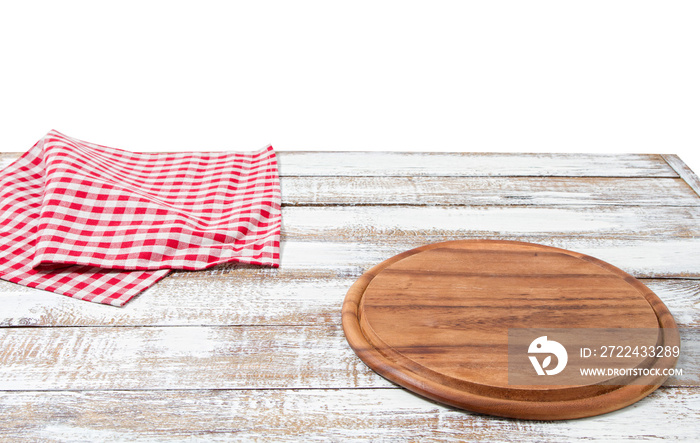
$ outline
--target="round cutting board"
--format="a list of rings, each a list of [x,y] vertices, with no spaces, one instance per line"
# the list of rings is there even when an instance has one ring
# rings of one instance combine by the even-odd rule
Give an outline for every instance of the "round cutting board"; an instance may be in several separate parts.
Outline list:
[[[654,333],[652,345],[667,349],[680,344],[677,326],[667,308],[655,294],[635,278],[608,263],[576,252],[524,242],[484,240],[465,240],[432,244],[405,252],[378,264],[359,278],[348,291],[343,307],[342,320],[346,338],[357,355],[371,368],[386,378],[418,394],[442,403],[480,413],[517,418],[550,420],[586,417],[619,409],[648,395],[667,379],[661,369],[675,367],[677,355],[646,356],[633,361],[636,372],[602,376],[593,380],[571,377],[562,382],[541,371],[562,359],[559,353],[529,365],[527,351],[539,358],[535,349],[548,340],[546,334],[530,344],[526,333],[557,332],[573,334],[578,342],[575,350],[567,341],[568,373],[573,374],[585,353],[599,355],[613,352],[594,340],[597,331]],[[515,372],[511,364],[523,358],[533,378],[510,379]],[[521,353],[515,345],[524,340],[526,348]],[[527,372],[524,366],[517,369]]]

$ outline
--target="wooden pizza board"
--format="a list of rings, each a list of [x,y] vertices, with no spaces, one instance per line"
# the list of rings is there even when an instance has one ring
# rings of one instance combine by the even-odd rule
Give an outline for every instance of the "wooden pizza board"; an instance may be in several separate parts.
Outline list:
[[[570,379],[565,383],[548,384],[546,376],[535,384],[509,384],[509,332],[535,328],[582,330],[581,343],[585,343],[587,332],[602,329],[653,331],[657,346],[680,346],[677,327],[671,314],[658,297],[638,280],[612,265],[576,252],[524,242],[484,240],[465,240],[432,244],[402,253],[375,266],[358,279],[347,293],[342,312],[343,327],[349,344],[367,365],[386,378],[418,394],[439,402],[480,413],[516,418],[550,420],[586,417],[619,409],[643,398],[663,383],[667,376],[649,371],[638,371],[640,375],[598,378],[593,382]],[[646,358],[634,363],[638,369],[674,368],[678,356],[663,356]]]

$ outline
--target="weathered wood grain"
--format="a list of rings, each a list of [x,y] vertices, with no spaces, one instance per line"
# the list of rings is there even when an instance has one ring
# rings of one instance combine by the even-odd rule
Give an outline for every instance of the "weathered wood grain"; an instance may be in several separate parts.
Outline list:
[[[171,389],[269,389],[389,387],[393,385],[365,366],[349,347],[340,326],[308,326],[210,327],[200,326],[154,327],[96,327],[0,328],[0,391],[130,389],[154,390]],[[665,386],[696,386],[700,384],[700,330],[687,328],[681,335],[683,349],[677,366],[684,369],[683,377],[670,377]]]
[[[570,177],[470,177],[393,176],[373,177],[332,176],[328,177],[282,176],[282,196],[284,205],[364,205],[368,204],[441,205],[629,205],[656,206],[700,206],[700,198],[682,178],[670,178]]]
[[[280,173],[285,176],[422,176],[426,175],[449,176],[599,176],[636,177],[640,176],[673,177],[677,175],[659,155],[651,154],[560,154],[487,153],[357,152],[280,152]]]
[[[283,220],[282,267],[291,270],[315,270],[345,274],[369,267],[401,251],[429,243],[457,239],[480,238],[530,241],[586,253],[618,266],[638,277],[696,277],[700,275],[700,262],[696,259],[700,251],[700,208],[621,208],[617,207],[545,208],[537,207],[455,208],[371,207],[351,208],[284,208]],[[205,272],[219,272],[224,266]],[[197,279],[202,273],[187,275]]]
[[[260,296],[257,288],[272,282],[278,282],[270,291],[284,291],[292,275],[308,281],[293,288],[289,295],[260,308],[255,324],[265,318],[275,319],[273,324],[296,323],[291,307],[298,296],[307,307],[306,321],[313,322],[328,318],[328,312],[313,315],[318,298],[308,300],[304,297],[316,290],[341,292],[366,269],[401,251],[433,242],[464,238],[486,238],[530,241],[584,252],[607,261],[638,277],[669,277],[698,276],[699,209],[691,208],[591,207],[557,208],[507,207],[474,208],[358,207],[335,207],[331,208],[284,208],[284,237],[301,240],[283,242],[283,267],[279,270],[233,266],[221,266],[199,273],[174,273],[128,305],[136,307],[156,294],[173,291],[157,311],[146,310],[148,318],[166,318],[168,325],[180,317],[184,323],[205,322],[222,309],[218,304],[227,303],[219,296],[242,293],[234,307],[249,306],[250,300]],[[84,312],[99,308],[77,301],[26,289],[41,301],[30,302],[24,288],[0,281],[0,287],[22,293],[22,297],[0,296],[0,318],[6,324],[32,324],[42,317],[41,324],[50,324],[54,315],[37,307],[52,299],[71,306],[78,323]],[[120,325],[115,308],[107,307],[102,318]],[[229,313],[226,321],[234,324],[250,322],[244,317]],[[325,280],[328,276],[349,277],[332,283]],[[202,298],[212,299],[208,308],[201,307]],[[41,314],[27,315],[27,309],[38,310]],[[282,281],[273,279],[282,274]],[[8,313],[23,312],[18,316]]]
[[[384,387],[392,385],[363,365],[346,344],[342,329],[338,326],[312,327],[194,327],[135,327],[4,328],[0,330],[0,390],[183,389],[305,388]]]
[[[403,250],[435,241],[475,237],[532,241],[579,251],[606,260],[638,277],[655,276],[665,278],[643,281],[663,299],[680,325],[689,328],[680,365],[697,369],[700,281],[681,277],[698,278],[698,215],[685,170],[667,156],[651,155],[322,153],[279,153],[285,202],[283,267],[277,270],[225,265],[204,272],[176,272],[121,309],[90,304],[0,281],[0,324],[56,327],[0,328],[0,383],[13,392],[0,392],[0,440],[126,440],[195,439],[338,440],[342,439],[493,440],[556,441],[577,437],[607,441],[672,437],[694,441],[698,433],[698,387],[663,388],[635,405],[602,417],[561,423],[525,422],[478,416],[438,406],[398,389],[367,369],[347,346],[339,325],[339,306],[350,284],[370,266]],[[396,207],[390,192],[400,184],[407,205],[432,205],[436,207]],[[692,374],[686,380],[671,379],[668,386],[689,386],[698,383]],[[19,156],[0,152],[0,169]],[[126,389],[137,391],[78,391],[82,389]],[[381,206],[365,207],[374,198]],[[369,186],[386,183],[384,191]]]
[[[489,238],[504,235],[512,239],[536,237],[555,238],[585,238],[624,242],[635,240],[658,240],[699,237],[700,233],[700,207],[658,207],[652,208],[632,206],[533,207],[529,206],[463,207],[358,206],[354,207],[341,206],[320,208],[308,207],[283,207],[283,239],[290,241],[371,241],[378,244],[409,241],[435,242],[442,239],[469,238]]]
[[[70,326],[213,325],[282,325],[298,326],[307,325],[340,324],[340,309],[343,297],[357,276],[337,276],[333,273],[299,272],[279,269],[273,270],[247,268],[225,270],[195,279],[176,273],[158,283],[122,308],[116,308],[105,305],[83,302],[48,292],[0,281],[0,326]],[[689,286],[670,290],[681,294],[696,290]]]
[[[360,440],[441,442],[482,441],[556,442],[576,440],[611,442],[669,439],[696,440],[700,415],[700,390],[696,388],[661,388],[636,404],[619,411],[588,419],[554,422],[525,421],[482,416],[452,409],[426,401],[400,389],[324,390],[269,390],[157,391],[29,392],[0,394],[0,440],[11,441],[154,441],[204,440],[209,441],[356,441]]]
[[[509,240],[524,240],[567,249],[593,256],[616,266],[638,278],[700,278],[700,264],[697,259],[700,254],[700,238],[676,238],[653,240],[637,240],[623,241],[612,239],[590,238],[553,238],[546,235],[524,237],[500,235],[478,237]],[[352,242],[288,241],[282,243],[281,268],[286,271],[298,273],[302,275],[315,275],[358,276],[371,266],[399,253],[428,243],[427,238],[413,238],[400,241],[391,241],[372,243],[375,239],[369,238]],[[188,273],[173,273],[165,279],[186,279],[200,284],[212,276],[237,273],[246,267],[233,264],[219,266],[206,270]],[[279,270],[267,268],[258,270],[262,279],[276,274]],[[445,241],[464,237],[439,236],[428,239],[432,241]],[[225,284],[235,286],[236,280],[227,280]],[[138,297],[147,297],[147,291]]]
[[[700,200],[694,191],[681,178],[665,178],[549,177],[545,179],[538,177],[338,177],[282,177],[281,182],[283,205],[355,205],[374,204],[397,205],[592,205],[699,206]]]
[[[281,176],[543,176],[550,177],[554,176],[658,177],[679,177],[676,173],[659,154],[576,154],[466,153],[347,152],[292,152],[278,151]],[[8,165],[21,154],[16,152],[0,153],[0,170]]]
[[[562,239],[532,236],[531,240],[536,243],[569,249],[595,257],[615,265],[638,278],[700,278],[700,264],[697,259],[700,254],[700,238],[682,239],[672,239],[655,241],[647,240],[625,242],[612,239]],[[363,242],[284,242],[281,265],[293,269],[303,269],[334,270],[340,273],[355,272],[359,269],[365,269],[369,263],[378,263],[405,250],[423,245],[426,241],[407,241],[403,243],[372,244],[369,238]],[[512,239],[506,235],[501,239]]]
[[[122,308],[84,302],[48,292],[0,281],[0,326],[113,326],[252,325],[303,326],[340,324],[340,307],[347,291],[362,272],[358,271],[357,275],[337,276],[332,273],[301,272],[278,269],[271,272],[261,269],[223,269],[220,274],[211,272],[195,279],[176,273],[164,279]],[[661,298],[681,327],[700,327],[700,280],[656,279],[644,279],[644,283]]]
[[[283,267],[279,269],[222,266],[195,273],[174,273],[121,309],[90,304],[0,281],[0,324],[80,324],[102,318],[101,324],[142,324],[151,318],[157,324],[217,324],[217,319],[226,324],[274,324],[310,324],[335,318],[326,308],[315,308],[327,293],[343,294],[354,280],[368,268],[401,251],[433,242],[467,238],[485,238],[530,241],[584,252],[607,261],[638,277],[677,277],[698,275],[698,239],[700,235],[700,208],[588,207],[397,207],[363,206],[359,207],[289,207],[283,209],[283,237],[291,240],[283,242]],[[297,309],[303,309],[302,320],[296,317]],[[268,300],[268,304],[258,305],[256,300]],[[280,293],[280,297],[262,294]]]
[[[695,192],[700,197],[700,179],[677,155],[671,154],[665,154],[661,156],[679,175]]]

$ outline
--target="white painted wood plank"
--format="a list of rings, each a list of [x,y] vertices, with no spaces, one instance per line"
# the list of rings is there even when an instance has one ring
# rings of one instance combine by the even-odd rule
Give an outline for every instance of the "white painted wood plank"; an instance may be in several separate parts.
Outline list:
[[[25,392],[0,395],[0,438],[15,441],[164,441],[201,439],[208,441],[386,441],[480,441],[559,442],[580,439],[588,441],[617,442],[663,439],[682,441],[696,441],[700,416],[700,390],[692,388],[661,388],[632,406],[600,416],[576,420],[549,422],[515,420],[477,415],[449,408],[426,401],[401,389],[332,390],[172,391]]]
[[[50,390],[145,389],[256,389],[347,388],[388,387],[393,385],[365,366],[349,347],[340,326],[296,327],[217,327],[182,326],[178,327],[96,327],[0,328],[0,391]],[[669,378],[666,386],[700,386],[700,329],[690,328],[681,332],[682,351],[677,365],[684,370],[682,376]]]
[[[649,240],[629,241],[577,239],[533,238],[538,243],[551,246],[560,247],[593,256],[616,266],[637,277],[644,278],[700,278],[700,238],[674,239],[655,241]],[[423,245],[425,241],[416,240],[399,243],[372,243],[368,240],[362,243],[358,238],[358,242],[303,242],[287,241],[282,244],[281,266],[292,269],[336,271],[342,273],[356,273],[406,250]],[[505,234],[502,239],[510,239]]]
[[[700,206],[700,198],[681,178],[615,178],[505,177],[283,177],[281,183],[283,205],[364,205],[368,204],[409,205],[587,205]]]
[[[492,153],[447,153],[363,152],[290,152],[278,151],[281,175],[286,176],[504,176],[574,176],[641,177],[676,177],[679,175],[657,154],[556,154]],[[0,169],[10,164],[21,153],[0,153]]]
[[[280,173],[285,176],[423,176],[427,175],[446,176],[550,176],[673,177],[678,176],[659,155],[651,154],[559,154],[489,153],[357,152],[279,152]]]
[[[10,152],[0,152],[0,172],[4,169],[17,159],[21,154],[22,153]]]
[[[121,308],[80,301],[48,292],[0,281],[0,326],[64,326],[219,325],[339,325],[341,306],[346,292],[355,280],[356,276],[338,277],[329,273],[305,273],[276,270],[270,273],[255,269],[240,269],[220,274],[209,274],[194,278],[175,274],[163,280]],[[670,291],[685,294],[685,287]]]
[[[289,238],[304,238],[304,242],[289,240],[283,243],[282,265],[312,269],[317,262],[323,268],[334,263],[352,269],[354,265],[347,260],[356,260],[357,266],[363,267],[360,257],[370,264],[374,264],[408,249],[429,243],[457,239],[484,238],[529,241],[573,250],[597,257],[639,277],[700,277],[700,245],[698,241],[699,213],[693,208],[676,208],[665,210],[642,208],[629,210],[620,208],[603,209],[597,208],[576,209],[532,208],[515,208],[463,208],[456,210],[445,208],[327,208],[317,209],[287,208],[284,217],[284,233]],[[335,239],[342,240],[341,244],[334,245]],[[331,240],[322,242],[317,239]]]
[[[392,385],[364,365],[348,346],[340,327],[120,327],[0,328],[0,390],[188,389],[299,388],[383,387]]]
[[[690,188],[692,188],[697,195],[700,196],[700,178],[676,155],[670,154],[666,154],[661,156],[678,174],[682,180],[684,180]]]
[[[524,206],[470,207],[343,206],[339,207],[283,207],[283,238],[289,241],[305,240],[328,241],[355,241],[362,240],[378,244],[411,240],[430,242],[458,238],[488,238],[503,236],[513,239],[542,238],[586,238],[624,242],[631,240],[657,240],[700,237],[700,207],[624,207],[620,206],[568,207],[536,207]]]
[[[168,326],[193,325],[339,325],[341,307],[346,293],[357,276],[336,276],[330,273],[323,274],[302,273],[279,270],[269,273],[256,269],[230,269],[227,273],[206,275],[194,278],[176,274],[161,281],[122,308],[83,302],[64,296],[0,281],[0,326],[130,326],[153,325]],[[700,280],[642,280],[667,305],[680,327],[700,327]]]

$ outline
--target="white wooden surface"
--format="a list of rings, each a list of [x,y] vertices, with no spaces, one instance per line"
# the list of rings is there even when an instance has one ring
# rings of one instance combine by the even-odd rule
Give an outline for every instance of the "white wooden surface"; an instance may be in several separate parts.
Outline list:
[[[316,153],[281,153],[280,158],[284,204],[282,267],[275,269],[229,265],[198,272],[175,272],[121,308],[97,305],[0,281],[0,441],[132,441],[205,440],[326,441],[330,440],[489,441],[562,441],[566,440],[621,441],[662,438],[695,441],[700,433],[700,201],[694,175],[676,156],[640,155]],[[682,329],[684,377],[671,377],[664,387],[633,406],[600,417],[562,422],[519,421],[482,416],[437,405],[400,389],[369,370],[346,345],[340,324],[340,307],[347,288],[367,268],[403,250],[431,242],[460,238],[494,238],[524,240],[567,248],[599,257],[639,277],[665,301]],[[16,158],[16,154],[0,154],[0,168]]]

